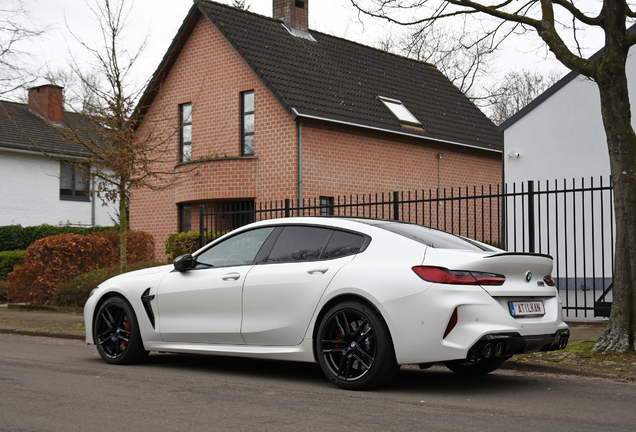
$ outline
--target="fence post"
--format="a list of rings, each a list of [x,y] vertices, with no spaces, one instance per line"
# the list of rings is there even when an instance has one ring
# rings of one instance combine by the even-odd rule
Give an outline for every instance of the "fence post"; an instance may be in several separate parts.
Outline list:
[[[393,220],[398,221],[399,221],[399,192],[394,190],[393,195]]]
[[[284,213],[286,218],[289,217],[290,217],[290,199],[285,199],[285,213]]]
[[[534,188],[534,181],[528,181],[528,224],[529,246],[529,252],[534,253],[535,251],[535,223],[534,200],[535,195]]]
[[[205,237],[204,216],[204,205],[200,205],[199,210],[199,221],[200,241],[200,248],[204,247],[205,245]]]

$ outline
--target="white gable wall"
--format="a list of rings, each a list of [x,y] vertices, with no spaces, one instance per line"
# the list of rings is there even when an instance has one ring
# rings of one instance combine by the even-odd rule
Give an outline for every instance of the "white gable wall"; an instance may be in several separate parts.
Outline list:
[[[599,92],[595,83],[579,75],[504,131],[504,171],[506,183],[518,183],[530,180],[551,180],[576,179],[578,184],[583,176],[587,181],[593,176],[596,182],[600,176],[609,179],[610,169],[606,139],[601,116]],[[636,121],[636,60],[630,55],[627,65],[628,77],[634,77],[629,81],[630,97],[632,108],[632,122]],[[519,158],[508,155],[511,153],[519,153]]]
[[[0,150],[0,226],[10,225],[35,226],[45,224],[58,226],[63,225],[86,226],[92,226],[93,212],[96,226],[113,226],[116,212],[111,206],[102,206],[102,201],[98,198],[93,202],[60,200],[60,163],[42,155]]]
[[[599,92],[595,83],[581,76],[577,76],[527,112],[504,130],[504,174],[508,192],[527,190],[529,180],[535,182],[535,190],[546,190],[548,180],[550,190],[586,186],[599,187],[602,178],[603,186],[610,186],[610,166],[605,133],[602,123]],[[592,306],[612,280],[612,264],[614,229],[612,225],[613,205],[609,191],[580,192],[569,193],[566,199],[564,194],[539,195],[535,198],[535,214],[537,219],[541,208],[541,221],[535,220],[537,252],[548,253],[556,259],[553,276],[558,277],[560,293],[564,306]],[[508,250],[525,251],[529,249],[527,221],[527,206],[519,212],[521,200],[517,200],[517,211],[515,215],[509,199],[507,217]],[[633,125],[636,119],[636,60],[630,55],[627,66]],[[581,313],[565,310],[567,317],[593,317],[593,312]],[[611,301],[611,293],[605,300]],[[518,242],[513,245],[513,238]]]

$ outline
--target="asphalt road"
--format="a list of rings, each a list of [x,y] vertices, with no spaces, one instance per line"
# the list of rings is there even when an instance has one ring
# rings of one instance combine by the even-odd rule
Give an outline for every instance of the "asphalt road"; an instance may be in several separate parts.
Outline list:
[[[414,368],[402,368],[393,386],[380,391],[352,392],[337,389],[326,380],[317,365],[207,356],[151,354],[145,365],[123,367],[107,365],[99,357],[94,346],[87,346],[81,341],[0,334],[0,431],[304,431],[462,431],[634,431],[636,384],[590,378],[504,371],[477,378],[462,378],[440,367],[422,371]]]

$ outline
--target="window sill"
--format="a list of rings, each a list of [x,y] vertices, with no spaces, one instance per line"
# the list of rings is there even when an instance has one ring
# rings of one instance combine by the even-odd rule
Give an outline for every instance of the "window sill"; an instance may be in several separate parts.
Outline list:
[[[241,156],[239,157],[228,157],[206,158],[198,159],[185,162],[180,162],[175,165],[175,168],[196,164],[203,164],[209,162],[229,161],[234,160],[258,160],[260,156]]]
[[[60,200],[67,201],[87,202],[90,202],[90,197],[82,197],[64,196],[60,196]]]

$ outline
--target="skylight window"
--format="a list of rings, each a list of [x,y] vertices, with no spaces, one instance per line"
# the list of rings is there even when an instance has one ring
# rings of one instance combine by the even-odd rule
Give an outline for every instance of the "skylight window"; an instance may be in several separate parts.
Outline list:
[[[405,107],[401,101],[380,96],[378,97],[382,102],[400,122],[408,124],[413,125],[421,126],[421,122]]]

